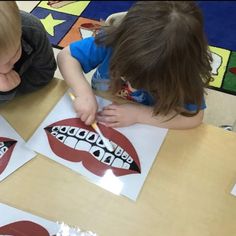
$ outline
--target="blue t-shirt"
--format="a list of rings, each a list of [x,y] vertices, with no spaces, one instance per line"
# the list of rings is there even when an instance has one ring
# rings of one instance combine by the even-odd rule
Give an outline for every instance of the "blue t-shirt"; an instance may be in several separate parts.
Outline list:
[[[109,73],[109,65],[112,54],[112,48],[101,46],[103,45],[96,45],[94,37],[90,37],[82,40],[77,41],[70,44],[70,49],[71,55],[79,61],[84,72],[87,73],[96,68],[97,68],[95,72],[92,77],[92,87],[96,90],[105,91],[109,89],[110,80]],[[153,105],[155,101],[151,95],[147,91],[143,90],[137,90],[131,87],[129,83],[124,81],[124,84],[122,88],[117,94],[122,97],[130,100],[135,101],[144,105]],[[194,104],[186,104],[185,109],[192,111],[196,111],[198,107]],[[202,105],[199,109],[205,109],[206,107],[204,99]]]

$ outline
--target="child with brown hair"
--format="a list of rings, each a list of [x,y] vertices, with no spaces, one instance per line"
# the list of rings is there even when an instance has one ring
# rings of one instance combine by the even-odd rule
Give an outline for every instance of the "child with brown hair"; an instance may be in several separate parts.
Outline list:
[[[184,129],[196,127],[202,122],[205,107],[204,96],[204,88],[209,82],[211,78],[211,55],[209,51],[207,41],[204,34],[202,13],[194,1],[139,1],[134,4],[119,23],[106,26],[94,37],[89,38],[72,43],[58,54],[58,66],[65,80],[72,89],[76,97],[74,104],[75,110],[85,124],[90,125],[95,119],[109,127],[115,127],[126,126],[139,123],[174,129]],[[137,103],[117,104],[110,104],[97,114],[98,106],[92,89],[82,72],[86,73],[97,67],[92,79],[92,87],[96,90],[110,90],[114,93]]]
[[[44,28],[39,19],[28,13],[20,11],[15,1],[0,1],[0,104],[13,99],[18,94],[22,94],[34,91],[49,83],[53,78],[56,67],[56,63],[52,48]]]

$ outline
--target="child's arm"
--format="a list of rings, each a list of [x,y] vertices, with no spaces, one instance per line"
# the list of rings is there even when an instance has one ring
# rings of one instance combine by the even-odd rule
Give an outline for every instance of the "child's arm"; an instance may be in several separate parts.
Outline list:
[[[75,96],[74,106],[75,110],[80,118],[86,125],[90,125],[94,122],[96,113],[98,108],[97,102],[89,83],[83,74],[83,71],[80,64],[78,60],[71,56],[69,46],[60,51],[57,57],[58,66],[62,75],[69,87],[73,89],[73,92]]]
[[[153,109],[154,108],[138,104],[125,104],[119,105],[115,104],[111,104],[103,109],[97,117],[98,121],[103,123],[109,127],[122,127],[131,125],[137,123],[141,123],[155,126],[163,128],[174,129],[188,129],[193,128],[201,124],[203,117],[204,112],[202,110],[196,115],[192,117],[187,117],[180,115],[175,116],[173,119],[169,119],[175,114],[173,113],[166,116],[153,116]]]

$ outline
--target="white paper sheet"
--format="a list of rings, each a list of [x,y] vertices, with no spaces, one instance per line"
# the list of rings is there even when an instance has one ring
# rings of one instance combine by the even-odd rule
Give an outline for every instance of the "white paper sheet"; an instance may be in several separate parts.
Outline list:
[[[98,134],[89,126],[85,126],[76,116],[69,96],[66,92],[65,94],[56,105],[41,124],[26,145],[33,150],[61,164],[86,177],[92,182],[114,193],[123,195],[133,200],[136,200],[150,169],[163,142],[168,130],[146,125],[138,124],[123,128],[110,129],[100,125],[100,128],[107,138],[117,145],[117,147],[114,153],[110,153],[99,144],[99,137],[94,137]],[[111,102],[100,97],[97,98],[100,108],[107,105]],[[84,135],[87,131],[87,136],[81,138],[77,138]]]
[[[15,171],[20,167],[30,160],[35,156],[36,156],[36,153],[29,149],[25,147],[25,142],[2,116],[0,116],[0,181],[1,181]]]

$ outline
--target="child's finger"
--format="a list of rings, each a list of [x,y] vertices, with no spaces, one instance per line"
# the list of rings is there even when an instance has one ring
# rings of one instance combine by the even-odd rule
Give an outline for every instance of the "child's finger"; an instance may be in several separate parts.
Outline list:
[[[91,116],[87,116],[89,117],[86,119],[84,123],[87,125],[91,125],[95,120],[95,117],[93,115],[89,115]]]
[[[100,111],[98,114],[98,115],[103,116],[114,116],[115,114],[114,110],[112,109],[105,109],[107,110]]]
[[[113,103],[103,108],[103,110],[113,110],[117,109],[118,105],[119,104]]]

